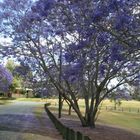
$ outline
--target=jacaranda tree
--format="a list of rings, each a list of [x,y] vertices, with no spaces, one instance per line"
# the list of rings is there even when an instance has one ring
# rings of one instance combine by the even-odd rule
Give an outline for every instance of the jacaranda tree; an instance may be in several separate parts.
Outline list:
[[[28,11],[25,7],[20,14],[17,15],[18,11],[18,4],[17,2],[16,9],[10,5],[2,14],[4,19],[3,22],[6,22],[4,30],[8,30],[11,35],[14,39],[13,40],[14,47],[11,46],[13,52],[16,52],[17,56],[22,56],[22,60],[28,60],[28,64],[34,68],[40,69],[52,83],[57,90],[63,97],[73,108],[77,114],[83,126],[88,126],[95,127],[95,123],[99,105],[106,97],[110,97],[112,93],[116,92],[121,98],[124,92],[123,90],[126,84],[139,84],[140,80],[140,57],[139,16],[139,2],[136,0],[79,0],[81,1],[73,0],[40,0],[32,4]],[[83,115],[80,110],[77,99],[79,95],[83,97],[85,101],[85,114]],[[9,8],[12,14],[6,18],[4,13],[8,12]],[[13,21],[18,17],[18,23]]]
[[[3,92],[7,92],[8,91],[10,86],[12,83],[13,77],[11,73],[5,68],[1,65],[0,66],[0,91]]]

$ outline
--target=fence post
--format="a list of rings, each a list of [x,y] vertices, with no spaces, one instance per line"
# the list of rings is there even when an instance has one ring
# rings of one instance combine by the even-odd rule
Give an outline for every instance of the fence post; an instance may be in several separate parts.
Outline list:
[[[66,140],[69,140],[69,128],[66,127]]]
[[[75,140],[75,131],[72,129],[70,129],[70,140]]]
[[[138,109],[138,114],[140,111],[138,107]]]
[[[74,130],[67,127],[64,126],[66,125],[64,125],[58,120],[57,119],[51,112],[47,107],[46,103],[45,105],[45,109],[49,117],[52,121],[55,126],[62,135],[63,137],[63,139],[68,140],[89,140],[91,139],[87,136],[82,136],[84,135],[80,132],[75,132]]]
[[[67,139],[66,138],[67,129],[64,125],[62,135],[63,135],[63,139]]]
[[[78,131],[77,134],[77,139],[75,140],[82,140],[82,136],[81,132]]]
[[[84,136],[84,139],[82,140],[89,140],[91,139],[87,136]]]

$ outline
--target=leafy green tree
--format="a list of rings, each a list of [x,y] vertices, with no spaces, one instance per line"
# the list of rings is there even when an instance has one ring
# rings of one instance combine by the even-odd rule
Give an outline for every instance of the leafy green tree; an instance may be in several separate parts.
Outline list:
[[[16,66],[15,62],[11,59],[8,59],[6,65],[6,67],[12,74]]]
[[[140,86],[135,86],[133,89],[132,93],[131,91],[132,97],[134,100],[139,100],[140,102]]]

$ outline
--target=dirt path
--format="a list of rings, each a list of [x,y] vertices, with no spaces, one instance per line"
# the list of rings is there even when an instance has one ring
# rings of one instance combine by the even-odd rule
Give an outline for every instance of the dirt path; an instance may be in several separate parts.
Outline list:
[[[1,105],[0,108],[0,140],[42,140],[62,140],[62,137],[60,136],[58,131],[57,131],[52,123],[44,111],[42,118],[38,118],[33,112],[34,112],[34,108],[42,104],[43,107],[43,105],[42,103],[32,102],[23,102],[16,101],[11,104],[5,105]]]

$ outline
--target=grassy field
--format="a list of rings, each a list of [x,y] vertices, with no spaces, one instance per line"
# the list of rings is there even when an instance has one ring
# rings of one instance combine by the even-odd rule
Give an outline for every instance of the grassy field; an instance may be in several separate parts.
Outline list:
[[[121,105],[119,107],[118,105],[116,111],[124,112],[139,113],[140,113],[140,101],[136,101],[133,100],[129,101],[122,101]],[[101,106],[100,105],[101,110],[107,110],[105,109],[110,110],[112,110],[110,109],[114,110],[114,102],[112,102],[109,100],[104,100]],[[56,99],[47,99],[46,101],[51,103],[52,106],[57,106],[58,102],[58,100]],[[85,107],[84,102],[85,101],[81,99],[81,101],[80,99],[78,103],[79,105],[81,110],[84,111]],[[66,109],[68,109],[67,103],[64,102],[63,104],[65,105],[63,107]]]
[[[36,98],[16,98],[17,101],[28,101],[41,102],[47,102],[48,100],[49,99]]]
[[[126,129],[132,132],[140,134],[140,114],[136,114],[124,112],[117,112],[105,111],[101,111],[101,112],[98,118],[97,123],[101,123],[102,124],[114,126],[120,128]]]
[[[10,101],[14,99],[12,98],[8,98],[0,97],[0,105],[4,105],[12,102]]]
[[[118,108],[123,108],[123,113],[122,111],[112,110],[106,110],[106,106],[114,106],[114,103],[109,101],[110,100],[105,100],[102,105],[102,108],[98,117],[97,124],[100,124],[112,126],[114,127],[114,126],[118,128],[122,128],[129,131],[133,132],[137,134],[140,134],[140,112],[137,112],[138,108],[140,108],[140,102],[136,101],[122,101],[122,103],[120,107]],[[54,99],[48,99],[48,103],[49,101],[51,104],[51,108],[56,111],[57,109],[58,100]],[[80,108],[83,113],[84,113],[84,102],[83,100],[79,100]],[[63,108],[63,113],[66,114],[69,112],[65,110],[69,109],[68,108],[68,107],[65,102]],[[124,110],[127,109],[131,109],[130,108],[136,111],[131,112],[133,111],[129,112],[129,110]],[[77,115],[73,112],[72,111],[72,115],[76,116]]]
[[[110,100],[105,100],[102,105],[99,116],[97,122],[97,123],[111,126],[115,126],[116,127],[125,129],[135,133],[140,134],[140,112],[138,112],[138,108],[140,111],[140,102],[136,101],[122,101],[122,103],[120,107],[119,106],[117,110],[112,110],[108,108],[111,107],[113,108],[114,104],[115,103],[108,101]],[[32,98],[18,98],[14,100],[23,101],[29,101],[44,102],[51,103],[51,108],[56,111],[57,111],[58,105],[58,99],[50,99]],[[79,100],[79,103],[81,111],[84,113],[84,100]],[[68,105],[64,102],[63,110],[63,114],[68,114]],[[10,100],[0,98],[0,105],[2,104],[6,104],[10,102]],[[72,114],[73,115],[76,117],[76,115],[73,111]],[[42,110],[43,112],[43,106],[40,111]],[[40,116],[40,113],[37,115]],[[122,109],[123,107],[123,111],[122,113]],[[107,111],[106,109],[107,106]]]

